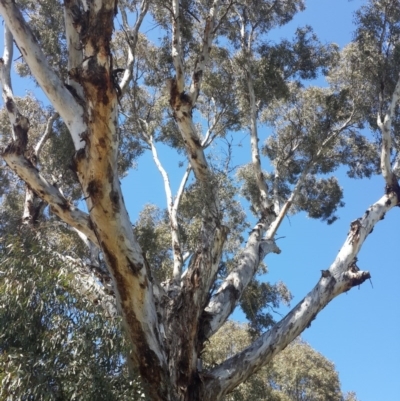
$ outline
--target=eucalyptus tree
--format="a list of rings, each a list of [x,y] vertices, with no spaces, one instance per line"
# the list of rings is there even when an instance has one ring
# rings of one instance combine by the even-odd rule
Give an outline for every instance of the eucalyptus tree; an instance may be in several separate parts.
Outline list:
[[[26,184],[22,217],[24,223],[39,227],[47,221],[68,227],[80,238],[96,274],[96,297],[92,295],[78,271],[75,286],[94,300],[112,277],[113,290],[132,351],[128,361],[138,370],[148,395],[153,400],[215,400],[223,397],[267,363],[301,333],[333,298],[370,278],[370,273],[357,267],[357,253],[377,222],[399,202],[398,170],[397,105],[400,94],[399,69],[399,11],[396,0],[368,1],[356,16],[356,39],[340,52],[336,45],[322,45],[309,27],[299,28],[292,41],[271,42],[269,32],[291,20],[305,6],[302,0],[274,0],[252,1],[214,0],[124,1],[108,0],[28,1],[0,0],[0,12],[4,20],[5,41],[0,73],[9,127],[3,126],[3,159],[10,169],[1,171],[2,183],[10,183],[12,170]],[[276,324],[259,313],[268,303],[291,298],[284,287],[276,287],[272,302],[267,288],[254,279],[268,253],[281,253],[273,238],[286,213],[304,211],[311,217],[334,222],[336,208],[342,205],[342,190],[332,172],[344,164],[351,176],[362,177],[381,172],[386,184],[384,195],[352,222],[344,244],[330,267],[324,270],[315,286],[291,312]],[[138,226],[131,225],[119,180],[141,153],[150,151],[164,182],[166,213],[147,210]],[[246,348],[213,367],[202,367],[202,353],[206,342],[218,331],[241,300],[251,319],[255,340]],[[15,60],[18,74],[35,81],[49,101],[45,108],[31,96],[23,99],[14,98],[10,75],[13,58],[13,41],[21,55]],[[176,194],[172,193],[168,173],[157,152],[160,142],[187,157],[188,165]],[[227,135],[247,131],[250,143],[249,163],[235,170],[230,163],[233,150]],[[248,234],[243,230],[250,222],[235,195],[245,196],[257,221]],[[304,82],[325,73],[330,87],[304,86]],[[157,25],[158,40],[140,30],[146,22]],[[369,128],[376,136],[365,136],[361,128]],[[8,188],[2,188],[2,196],[8,196]]]

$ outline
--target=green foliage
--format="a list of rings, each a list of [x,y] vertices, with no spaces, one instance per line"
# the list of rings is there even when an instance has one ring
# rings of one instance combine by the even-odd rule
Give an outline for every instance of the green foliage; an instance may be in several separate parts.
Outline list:
[[[272,371],[269,376],[269,381],[275,392],[280,392],[284,394],[287,400],[300,401],[322,401],[327,400],[338,401],[342,401],[339,378],[334,365],[318,352],[312,349],[310,345],[300,340],[291,344],[274,358],[272,365]]]
[[[46,55],[50,66],[61,76],[66,80],[67,74],[67,48],[65,34],[62,28],[64,25],[64,16],[62,2],[55,0],[48,0],[39,2],[28,0],[22,0],[18,2],[30,22],[30,26],[33,33],[39,42],[42,49]],[[33,79],[29,68],[22,57],[16,65],[17,73],[22,77],[30,75]]]
[[[348,90],[356,104],[356,111],[364,122],[373,130],[377,130],[377,113],[385,113],[389,105],[400,71],[400,16],[397,1],[390,0],[378,1],[370,0],[355,13],[356,29],[353,42],[348,45],[342,52],[341,59],[337,67],[330,74],[330,81],[332,85],[339,86]],[[398,138],[398,111],[393,123],[393,134]]]
[[[134,231],[140,244],[146,258],[152,268],[152,272],[160,282],[164,281],[168,278],[170,278],[172,266],[171,243],[171,234],[169,228],[168,218],[165,213],[160,210],[156,205],[145,205],[144,209],[142,210],[134,227]]]
[[[342,202],[343,194],[342,189],[339,185],[337,180],[334,176],[327,179],[317,179],[314,177],[310,177],[305,183],[297,199],[296,203],[299,210],[305,210],[310,218],[317,218],[321,219],[329,224],[333,223],[338,218],[334,214],[338,207],[343,207],[345,202]]]
[[[57,245],[53,238],[50,251],[46,230],[33,231],[24,226],[19,226],[9,213],[8,220],[8,227],[3,227],[0,239],[0,375],[1,384],[0,399],[9,401],[37,399],[50,400],[131,400],[140,398],[140,389],[136,381],[130,377],[125,360],[127,346],[122,336],[119,319],[107,317],[102,309],[83,297],[74,286],[75,271],[56,254]],[[68,244],[63,242],[63,249],[68,252]],[[2,218],[6,217],[4,212],[8,208],[3,208]]]
[[[284,283],[280,282],[272,286],[270,283],[260,282],[254,277],[246,289],[240,301],[240,305],[249,323],[249,331],[253,338],[260,335],[266,330],[272,327],[276,322],[273,314],[275,309],[279,307],[282,303],[288,305],[292,299],[292,295]]]

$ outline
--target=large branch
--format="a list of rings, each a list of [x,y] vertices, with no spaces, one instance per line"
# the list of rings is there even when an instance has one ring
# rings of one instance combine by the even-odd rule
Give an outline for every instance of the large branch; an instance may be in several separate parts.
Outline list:
[[[279,249],[272,240],[284,217],[290,209],[306,178],[308,173],[323,155],[329,142],[331,141],[347,128],[351,122],[352,115],[337,129],[332,131],[322,143],[316,155],[314,160],[311,160],[300,176],[291,194],[279,212],[278,217],[270,213],[266,219],[261,219],[250,234],[249,238],[238,265],[225,279],[205,310],[206,322],[209,322],[205,328],[206,336],[209,337],[219,329],[233,311],[236,306],[249,282],[256,272],[260,263],[269,252],[280,253]],[[253,157],[259,155],[258,150],[258,139],[256,126],[254,126],[254,139],[255,137]],[[256,171],[261,171],[260,164],[255,167]]]
[[[9,149],[21,155],[25,153],[28,142],[29,120],[21,114],[15,102],[12,90],[10,73],[13,50],[13,38],[11,32],[5,24],[4,58],[0,60],[0,79],[2,86],[2,93],[6,108],[12,128],[13,138],[12,144]],[[28,222],[34,224],[39,220],[45,208],[46,204],[37,195],[28,184],[26,184],[25,193],[24,209],[22,218],[24,222]],[[35,148],[31,157],[32,162],[36,165],[37,155],[41,147],[39,144],[38,149]],[[41,142],[44,143],[43,137]]]
[[[258,144],[257,119],[257,114],[254,89],[250,72],[247,72],[247,79],[250,102],[250,120],[251,148],[253,168],[260,194],[261,214],[262,217],[250,234],[247,244],[242,254],[237,268],[229,274],[213,297],[204,312],[204,319],[205,325],[203,330],[206,338],[210,337],[223,324],[234,309],[248,284],[256,272],[259,265],[268,252],[280,253],[280,250],[272,240],[263,240],[264,235],[268,227],[276,215],[270,211],[272,203],[268,196],[268,189],[262,172]],[[244,27],[242,24],[242,36],[244,36]]]
[[[64,14],[66,38],[68,53],[68,71],[79,66],[83,60],[83,54],[80,39],[80,33],[82,29],[82,13],[79,0],[66,0],[64,3]],[[79,97],[83,100],[83,89],[81,85],[68,77],[68,83]]]
[[[189,160],[195,175],[199,181],[204,183],[210,180],[210,174],[207,162],[204,153],[204,147],[198,134],[192,119],[192,111],[198,96],[205,66],[209,58],[212,42],[215,32],[215,22],[220,0],[214,0],[206,20],[203,39],[202,50],[195,63],[189,95],[185,93],[184,59],[183,54],[179,4],[179,0],[172,0],[172,7],[173,26],[172,37],[172,55],[176,77],[169,82],[170,102],[175,118],[184,141]]]
[[[260,220],[251,232],[245,248],[239,257],[239,262],[237,267],[228,275],[212,298],[204,312],[204,323],[205,321],[204,333],[206,338],[211,337],[224,323],[231,313],[232,313],[241,297],[243,292],[258,269],[259,264],[268,253],[281,253],[273,240],[263,240],[263,237],[270,223],[270,220]]]
[[[74,142],[75,148],[79,149],[83,147],[80,136],[86,129],[83,119],[83,109],[68,90],[60,79],[48,64],[45,56],[41,50],[32,32],[14,1],[10,0],[0,0],[0,12],[6,24],[10,29],[17,44],[32,73],[35,77],[44,92],[54,107],[60,114],[70,131]]]
[[[176,87],[178,94],[183,93],[185,84],[184,83],[184,67],[183,56],[182,39],[180,23],[180,13],[179,6],[180,8],[179,0],[172,0],[172,54],[173,62],[176,74]]]
[[[323,270],[319,281],[312,291],[285,317],[271,329],[260,337],[252,344],[240,353],[227,360],[215,368],[205,373],[205,377],[212,378],[205,384],[205,393],[213,399],[218,399],[229,392],[268,362],[309,326],[318,313],[334,298],[340,294],[349,290],[353,287],[361,284],[370,277],[369,272],[359,270],[356,264],[356,258],[366,238],[371,232],[376,223],[384,217],[386,213],[398,203],[397,195],[393,191],[367,209],[363,217],[351,222],[350,231],[345,242],[333,263],[328,270]]]
[[[273,205],[268,195],[268,189],[263,172],[262,172],[260,155],[258,145],[259,140],[258,136],[257,121],[257,109],[252,77],[250,71],[247,71],[247,80],[250,102],[250,127],[251,149],[253,169],[257,184],[260,194],[261,214],[264,216],[269,215],[271,206]]]
[[[97,243],[97,239],[93,230],[89,216],[85,213],[75,208],[60,192],[55,186],[49,184],[40,174],[30,161],[21,154],[14,151],[13,145],[9,145],[2,154],[3,158],[11,169],[25,182],[31,187],[33,191],[50,205],[53,212],[68,224],[82,232],[94,243]]]
[[[397,180],[393,173],[390,159],[392,147],[391,142],[391,135],[392,121],[394,117],[396,108],[399,102],[400,96],[400,76],[399,76],[394,92],[393,92],[389,108],[382,121],[382,116],[378,113],[377,122],[378,126],[381,132],[382,138],[381,166],[381,170],[387,186],[389,188],[397,184]]]
[[[36,224],[42,216],[43,213],[46,206],[46,204],[32,189],[27,183],[26,185],[26,192],[24,204],[23,221],[32,224]],[[29,157],[29,159],[32,163],[34,167],[38,167],[39,157],[42,149],[44,145],[50,136],[52,132],[52,127],[55,120],[59,117],[58,113],[54,113],[49,119],[46,125],[45,131],[34,148],[32,153]],[[17,151],[21,151],[20,147]]]
[[[18,117],[18,111],[16,107],[12,89],[11,76],[10,74],[13,54],[13,39],[12,34],[7,25],[5,23],[4,28],[4,46],[3,57],[0,61],[0,78],[2,86],[2,97],[7,109],[7,110],[11,124],[14,126],[15,122]],[[16,137],[13,126],[12,131],[13,141]]]

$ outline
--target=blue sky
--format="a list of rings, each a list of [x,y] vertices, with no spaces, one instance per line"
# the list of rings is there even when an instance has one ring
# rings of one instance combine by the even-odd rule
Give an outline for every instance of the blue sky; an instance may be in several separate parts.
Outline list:
[[[371,271],[373,288],[369,282],[338,297],[326,307],[303,334],[303,338],[335,364],[345,391],[355,390],[360,401],[398,401],[400,392],[400,329],[398,308],[400,303],[400,292],[398,288],[400,272],[397,254],[399,243],[397,232],[400,216],[400,208],[395,208],[376,227],[365,243],[359,255],[359,268]],[[273,283],[280,280],[285,282],[294,295],[292,306],[296,305],[319,280],[321,270],[329,267],[346,238],[350,222],[361,216],[368,207],[383,195],[384,183],[382,177],[375,177],[370,180],[350,180],[339,170],[338,176],[344,189],[346,206],[338,211],[340,219],[330,226],[308,218],[304,213],[285,220],[278,233],[279,240],[278,244],[282,251],[281,255],[270,255],[265,259],[270,272],[265,279]],[[351,40],[353,12],[363,4],[365,0],[307,0],[307,11],[296,16],[292,22],[283,28],[274,32],[274,40],[284,37],[290,37],[298,26],[311,25],[322,41],[335,42],[341,47]],[[138,160],[139,167],[123,180],[124,196],[133,222],[145,203],[155,203],[164,208],[165,202],[162,180],[153,163],[151,156],[148,152]],[[174,192],[177,188],[185,169],[178,167],[178,161],[184,161],[184,155],[172,156],[161,147],[159,151],[163,163],[169,173]],[[26,90],[33,90],[35,85],[13,81],[16,94],[23,95]],[[237,160],[241,162],[250,162],[248,148],[244,145]],[[242,313],[235,313],[234,319],[242,319]],[[290,310],[283,308],[279,311],[284,314]],[[243,140],[248,142],[248,137],[243,134]],[[261,133],[261,142],[266,138]]]

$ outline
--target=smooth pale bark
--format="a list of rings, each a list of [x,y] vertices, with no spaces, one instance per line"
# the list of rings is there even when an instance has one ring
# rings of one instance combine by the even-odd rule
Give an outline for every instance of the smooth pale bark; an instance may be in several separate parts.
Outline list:
[[[281,252],[273,240],[263,240],[263,237],[269,224],[265,222],[260,221],[251,232],[245,248],[239,258],[238,267],[228,275],[212,298],[204,313],[205,326],[204,332],[207,339],[219,329],[234,310],[245,289],[258,269],[259,264],[267,254],[271,252],[279,254]]]
[[[3,59],[0,59],[0,79],[2,86],[2,94],[12,128],[12,144],[8,146],[7,151],[16,153],[20,155],[26,160],[24,154],[27,148],[28,142],[29,120],[21,114],[15,102],[12,89],[10,72],[11,68],[11,62],[13,54],[13,38],[11,32],[6,25],[4,28],[5,35]],[[46,205],[41,198],[37,196],[31,186],[26,185],[25,190],[25,197],[23,214],[22,219],[24,223],[36,224],[43,212]],[[39,153],[44,143],[50,134],[52,125],[56,117],[55,116],[49,120],[44,134],[37,145],[31,153],[29,162],[32,164],[32,167],[36,167]]]
[[[5,105],[6,105],[10,121],[13,127],[18,117],[18,111],[15,105],[12,88],[10,73],[13,54],[13,39],[12,34],[7,25],[4,25],[4,48],[3,57],[0,61],[0,78],[2,86],[2,97]],[[16,138],[15,133],[12,127],[12,132],[13,140],[17,139]]]
[[[157,150],[154,143],[152,136],[148,136],[148,143],[151,149],[153,155],[153,159],[163,179],[164,183],[164,188],[166,196],[167,207],[170,223],[172,247],[173,259],[173,279],[177,284],[181,278],[183,263],[182,252],[180,240],[179,235],[179,231],[177,215],[177,209],[174,204],[168,175],[161,163],[158,156]]]
[[[280,254],[280,250],[272,240],[284,217],[290,209],[294,199],[301,188],[308,173],[315,162],[309,165],[301,174],[292,193],[289,198],[285,203],[276,218],[271,214],[267,223],[260,221],[251,232],[250,236],[245,249],[240,259],[238,267],[226,278],[211,300],[205,311],[209,325],[206,331],[206,336],[209,337],[219,329],[233,311],[241,297],[243,292],[254,275],[260,263],[267,254],[271,252]],[[256,161],[255,171],[261,172],[260,163],[257,163],[258,147],[257,133],[256,126],[253,126],[252,142],[254,138],[254,144],[252,148],[253,161]],[[346,123],[325,140],[317,154],[317,158],[321,157],[326,146],[329,141],[340,132],[347,127],[351,120],[349,119]]]
[[[11,70],[11,65],[13,54],[13,40],[12,33],[6,24],[4,30],[4,47],[3,58],[0,59],[0,79],[2,87],[2,96],[12,128],[12,134],[13,144],[21,153],[25,152],[28,142],[29,120],[21,114],[15,102],[12,89],[10,72]]]
[[[83,109],[68,90],[60,79],[48,64],[45,56],[41,50],[29,27],[15,3],[11,0],[0,0],[0,13],[11,32],[20,50],[32,73],[35,77],[44,92],[54,107],[60,114],[71,133],[75,147],[77,150],[83,147],[80,136],[86,129],[83,118]]]
[[[369,272],[359,270],[356,264],[356,257],[366,238],[371,232],[376,223],[383,218],[388,211],[398,204],[397,194],[393,193],[385,195],[365,212],[364,216],[352,222],[350,227],[350,231],[344,243],[335,260],[327,270],[322,270],[321,277],[314,289],[279,322],[271,329],[260,337],[252,344],[240,353],[227,360],[217,367],[205,373],[205,377],[209,378],[205,385],[206,399],[218,399],[232,390],[262,366],[272,360],[273,356],[283,349],[311,324],[321,310],[334,298],[340,294],[349,290],[353,287],[361,284],[370,277]]]
[[[79,66],[83,60],[83,55],[81,47],[79,33],[82,28],[80,4],[79,0],[68,0],[64,2],[64,16],[68,55],[68,71]],[[72,94],[76,96],[82,103],[84,97],[82,87],[78,82],[71,80],[68,76],[68,83],[72,89]]]
[[[262,171],[260,156],[258,145],[259,140],[257,126],[257,108],[256,104],[252,77],[249,70],[247,73],[247,80],[250,103],[250,129],[251,147],[252,163],[255,177],[260,194],[260,201],[261,209],[260,211],[262,215],[266,216],[270,213],[270,209],[273,205],[268,195],[268,187],[266,183],[264,175]]]
[[[377,120],[377,124],[381,132],[382,138],[382,142],[381,163],[380,163],[382,174],[386,182],[387,188],[391,188],[398,187],[397,179],[392,170],[391,163],[391,149],[392,151],[391,137],[392,121],[394,117],[395,110],[398,106],[399,101],[400,97],[400,75],[395,88],[391,100],[389,107],[385,116],[378,115]]]

